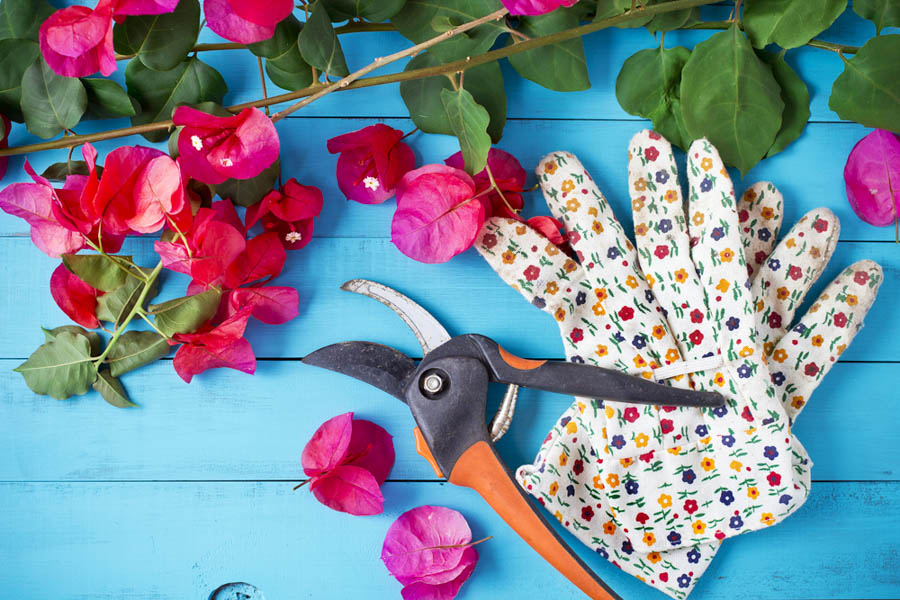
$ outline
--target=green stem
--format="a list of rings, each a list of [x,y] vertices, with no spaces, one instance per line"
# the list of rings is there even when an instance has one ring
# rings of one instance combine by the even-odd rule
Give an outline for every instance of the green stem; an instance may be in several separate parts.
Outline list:
[[[364,88],[419,79],[461,71],[533,49],[579,37],[645,16],[652,16],[714,3],[718,0],[676,0],[620,14],[616,16],[544,36],[537,37],[478,55],[440,65],[391,74],[358,79],[346,85],[337,85],[334,91]],[[173,125],[171,119],[131,127],[90,134],[76,135],[61,139],[0,150],[0,157],[62,148],[156,131],[170,129]],[[237,113],[245,108],[269,106],[315,95],[330,87],[329,84],[318,83],[300,90],[263,99],[226,107],[230,112]]]
[[[162,260],[161,260],[146,278],[144,286],[142,291],[128,315],[115,329],[106,347],[99,357],[94,360],[95,369],[99,370],[100,367],[118,339],[133,319],[134,317],[143,312],[142,306],[153,283],[158,276],[163,266]]]
[[[155,324],[147,315],[142,309],[138,314],[149,326],[157,332],[160,336],[168,339],[169,337],[156,326]]]

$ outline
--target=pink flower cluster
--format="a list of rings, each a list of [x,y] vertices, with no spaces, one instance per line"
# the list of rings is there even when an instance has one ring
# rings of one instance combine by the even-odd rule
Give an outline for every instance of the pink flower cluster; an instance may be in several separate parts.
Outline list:
[[[488,154],[486,168],[472,177],[466,173],[461,151],[448,157],[443,165],[433,164],[415,168],[414,152],[402,141],[405,136],[398,130],[379,124],[333,138],[328,143],[329,152],[340,153],[337,163],[337,180],[340,188],[347,198],[365,204],[381,203],[396,194],[397,208],[393,217],[391,232],[393,242],[402,253],[418,261],[428,263],[442,263],[471,247],[486,218],[496,215],[522,220],[519,214],[523,206],[522,193],[526,178],[525,172],[513,154],[492,147]],[[537,215],[527,222],[555,244],[564,245],[565,241],[560,231],[561,225],[555,218]]]
[[[81,148],[88,174],[67,176],[61,189],[36,173],[26,161],[25,168],[34,183],[13,183],[0,192],[0,208],[29,223],[32,241],[45,253],[55,258],[90,248],[109,254],[119,251],[127,235],[153,234],[165,229],[166,233],[154,245],[164,268],[190,276],[187,293],[192,296],[213,288],[221,294],[217,313],[195,332],[173,334],[168,343],[180,345],[173,361],[176,372],[186,381],[208,368],[228,367],[252,373],[257,365],[251,346],[243,336],[250,316],[268,324],[283,324],[298,315],[299,297],[295,288],[270,284],[282,271],[288,250],[304,247],[312,238],[313,220],[322,210],[322,194],[318,189],[290,180],[249,210],[243,223],[229,200],[206,203],[189,186],[190,179],[218,184],[229,178],[246,179],[258,175],[277,160],[281,144],[270,120],[259,109],[247,109],[232,117],[217,117],[183,106],[176,111],[176,121],[182,128],[183,153],[176,159],[156,149],[139,146],[121,147],[107,154],[101,177],[95,149],[88,143]],[[60,264],[51,277],[50,292],[62,311],[85,328],[98,328],[98,300],[103,294]],[[248,237],[249,229],[260,222],[263,232]],[[126,11],[142,4],[132,1],[118,4]]]

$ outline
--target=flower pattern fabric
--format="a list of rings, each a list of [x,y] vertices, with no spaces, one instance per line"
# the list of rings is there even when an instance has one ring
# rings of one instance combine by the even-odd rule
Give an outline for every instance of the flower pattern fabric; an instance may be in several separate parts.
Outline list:
[[[682,599],[690,592],[724,538],[774,524],[796,510],[808,496],[810,460],[790,432],[794,398],[786,398],[786,389],[811,391],[834,360],[824,355],[848,344],[873,300],[881,275],[875,263],[855,264],[824,293],[823,317],[807,325],[813,310],[795,328],[830,340],[820,344],[815,373],[802,367],[769,374],[767,356],[790,349],[805,355],[811,343],[787,328],[805,292],[821,273],[838,237],[837,219],[824,208],[805,216],[773,253],[781,216],[781,197],[771,184],[752,185],[738,206],[728,174],[714,148],[704,140],[695,141],[687,157],[691,193],[685,210],[670,144],[656,133],[643,131],[629,145],[629,185],[638,248],[631,243],[604,198],[575,156],[561,151],[545,157],[536,171],[551,213],[565,224],[574,259],[521,223],[495,218],[485,224],[477,248],[500,276],[559,322],[567,358],[655,379],[653,369],[685,360],[721,358],[718,367],[672,378],[671,385],[718,391],[727,397],[727,405],[714,409],[637,406],[578,397],[547,437],[534,463],[518,469],[520,483],[583,541],[613,563],[672,596]],[[846,320],[852,327],[838,332],[834,302],[851,294],[857,271],[867,286]],[[790,266],[783,277],[765,261],[759,261],[754,286],[745,258],[760,252]],[[782,317],[757,329],[757,320],[775,312]]]

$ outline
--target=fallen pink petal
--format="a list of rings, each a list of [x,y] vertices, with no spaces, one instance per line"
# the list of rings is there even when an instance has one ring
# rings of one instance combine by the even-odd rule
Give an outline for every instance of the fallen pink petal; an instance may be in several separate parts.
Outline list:
[[[210,369],[221,368],[230,368],[250,374],[254,373],[256,368],[256,359],[251,346],[243,336],[250,313],[248,308],[233,315],[217,327],[190,334],[175,334],[174,341],[183,343],[178,349],[173,360],[173,365],[177,373],[185,382],[190,383],[193,376]]]
[[[402,178],[397,188],[397,209],[394,215],[391,228],[391,239],[401,252],[413,259],[426,263],[442,263],[471,247],[485,219],[485,207],[483,203],[472,199],[476,192],[474,181],[463,171],[443,165],[427,165],[408,173]]]
[[[319,502],[337,511],[359,516],[375,515],[382,513],[384,500],[378,482],[370,472],[360,467],[345,465],[340,465],[312,481],[309,488]]]
[[[847,196],[851,207],[858,217],[867,223],[878,226],[886,226],[897,222],[900,211],[900,139],[893,132],[877,129],[860,140],[850,152],[844,171]]]
[[[353,426],[352,411],[334,417],[325,422],[318,428],[304,448],[301,457],[301,465],[307,477],[315,477],[337,467],[342,462],[346,455],[349,447]]]
[[[455,569],[462,559],[463,554],[472,538],[469,526],[462,514],[452,509],[439,506],[420,506],[404,513],[392,524],[387,533],[383,544],[381,557],[387,568],[401,583],[408,584],[429,576]]]
[[[235,289],[231,293],[229,299],[230,311],[238,311],[248,306],[252,309],[251,316],[264,323],[276,325],[285,323],[296,317],[299,313],[299,294],[295,288],[280,286],[265,286]]]
[[[537,216],[529,218],[526,222],[527,225],[538,232],[546,238],[552,243],[558,246],[563,244],[567,241],[561,231],[563,227],[562,223],[553,217],[545,216]]]
[[[353,422],[352,432],[347,453],[348,462],[346,464],[361,467],[372,473],[379,485],[383,485],[389,474],[395,462],[395,454],[392,437],[385,429],[370,421],[355,418]]]

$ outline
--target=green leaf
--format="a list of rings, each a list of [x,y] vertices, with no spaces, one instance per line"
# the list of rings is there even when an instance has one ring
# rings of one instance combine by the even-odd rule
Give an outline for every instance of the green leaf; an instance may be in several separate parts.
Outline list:
[[[39,56],[25,72],[22,81],[20,105],[28,131],[42,138],[53,137],[65,129],[70,129],[78,124],[87,107],[87,95],[83,84],[79,79],[60,76],[55,74],[43,58]]]
[[[306,23],[299,34],[299,47],[302,58],[309,64],[328,76],[335,78],[341,78],[347,76],[349,72],[340,43],[332,25],[324,3],[320,0],[314,5]]]
[[[382,22],[394,16],[404,5],[406,0],[324,0],[327,6],[329,14],[333,17],[339,16],[338,20],[342,21],[352,18],[362,19],[373,22]]]
[[[742,19],[743,27],[755,47],[762,48],[773,42],[786,49],[802,46],[815,36],[827,29],[847,7],[847,0],[747,0],[744,4]]]
[[[859,15],[864,18],[874,22],[878,35],[884,27],[900,27],[900,4],[895,0],[853,0],[852,5],[853,10]]]
[[[23,76],[28,68],[33,64],[40,54],[40,50],[38,44],[29,40],[5,39],[0,41],[0,113],[6,114],[13,121],[22,122],[24,118],[20,106]]]
[[[680,90],[683,67],[690,58],[691,51],[683,47],[667,49],[657,47],[637,52],[626,60],[621,69],[616,82],[616,96],[623,109],[628,113],[651,119],[655,130],[664,136],[672,143],[686,150],[692,140],[685,129],[681,107]]]
[[[128,16],[123,23],[113,26],[114,48],[117,53],[136,56],[146,67],[159,71],[171,70],[184,61],[195,44],[200,30],[200,5],[198,0],[180,0],[174,11],[169,13],[156,15],[136,15]]]
[[[478,104],[467,90],[461,88],[457,91],[449,90],[441,90],[441,100],[448,117],[451,127],[459,141],[467,172],[471,175],[477,174],[485,168],[488,154],[491,144],[491,139],[486,130],[490,119],[489,115],[486,109]]]
[[[130,313],[145,287],[145,283],[134,277],[126,277],[124,283],[114,290],[98,297],[96,315],[98,319],[113,323],[117,328]],[[144,301],[151,299],[158,293],[158,279],[154,279]],[[137,275],[141,274],[142,276],[147,274],[135,267],[131,270]]]
[[[75,325],[63,325],[50,330],[42,327],[44,333],[46,342],[53,341],[59,334],[67,332],[86,337],[89,340],[91,356],[98,356],[100,353],[102,341],[98,333],[84,329],[85,328]]]
[[[271,38],[250,44],[246,47],[255,55],[265,58],[275,58],[282,55],[298,42],[298,38],[302,25],[298,19],[292,15],[290,15],[276,25],[274,34]]]
[[[747,37],[733,24],[729,29],[714,35],[695,47],[683,70],[680,93],[684,123],[691,138],[707,137],[717,148],[725,163],[738,167],[744,175],[767,153],[780,129],[784,107],[779,86],[770,68],[756,56]]]
[[[492,13],[502,7],[500,0],[408,0],[401,11],[391,18],[391,22],[402,35],[416,44],[424,42],[455,27]],[[484,24],[465,33],[439,43],[427,50],[443,61],[448,62],[462,57],[482,54],[491,48],[498,37],[505,32],[505,24],[502,19]]]
[[[132,125],[140,125],[170,118],[174,109],[180,104],[195,104],[206,101],[221,103],[228,89],[223,77],[214,69],[193,56],[169,71],[155,71],[146,67],[141,61],[131,60],[125,71],[125,79],[129,93],[141,104],[143,111],[131,119]],[[165,140],[168,134],[165,130],[141,134],[151,142],[159,142]]]
[[[590,85],[583,44],[580,37],[566,41],[551,44],[509,56],[509,62],[521,76],[549,89],[563,92],[589,89]],[[517,31],[532,38],[552,34],[578,25],[578,17],[575,11],[567,8],[559,8],[548,14],[531,17],[520,17]],[[511,38],[509,44],[515,43]]]
[[[400,93],[415,125],[424,132],[455,135],[441,101],[441,90],[453,90],[451,82],[445,75],[429,77],[400,83]],[[470,92],[477,102],[487,110],[490,116],[488,132],[493,142],[497,143],[501,139],[506,120],[507,103],[501,69],[495,61],[465,70],[464,87]],[[430,53],[426,52],[417,56],[408,63],[405,71],[441,65],[442,61]]]
[[[195,295],[177,298],[160,304],[150,305],[148,311],[155,316],[155,323],[159,330],[167,336],[171,336],[177,333],[190,333],[195,331],[208,320],[214,316],[218,309],[221,292],[216,289],[210,289]]]
[[[99,375],[93,384],[93,388],[100,393],[104,400],[111,405],[120,408],[128,408],[138,406],[129,400],[127,393],[119,380],[112,375],[109,371],[104,370],[99,373]]]
[[[806,85],[796,72],[786,62],[784,56],[785,50],[777,54],[764,51],[757,51],[760,58],[772,68],[773,74],[781,89],[781,96],[785,106],[782,116],[782,124],[773,144],[767,152],[766,157],[772,156],[783,150],[801,135],[810,116],[809,106],[810,96]]]
[[[301,57],[298,38],[301,28],[301,24],[295,17],[291,16],[277,24],[273,37],[267,40],[247,46],[255,55],[266,57],[265,66],[266,72],[273,83],[281,88],[293,91],[307,87],[312,84],[312,67]]]
[[[834,82],[828,106],[843,119],[855,121],[868,127],[884,129],[900,133],[900,61],[900,34],[872,37],[852,59],[844,59],[844,69]]]
[[[0,5],[0,40],[7,39],[17,39],[38,41],[38,37],[40,26],[56,9],[44,0],[1,0]]]
[[[117,377],[156,360],[168,354],[170,347],[166,339],[153,331],[127,331],[120,336],[107,356],[106,360],[109,365],[109,372],[113,377]]]
[[[55,335],[54,339],[41,345],[28,359],[13,370],[22,374],[29,388],[37,394],[49,395],[57,399],[65,399],[73,395],[80,395],[86,393],[96,378],[97,373],[91,361],[90,343],[87,337],[67,331]]]
[[[277,159],[272,165],[255,177],[241,180],[231,178],[220,184],[213,186],[215,191],[221,198],[230,200],[235,204],[246,207],[256,204],[273,188],[280,172],[280,159]]]
[[[81,78],[87,94],[88,104],[86,115],[87,118],[101,119],[127,117],[136,115],[140,108],[136,101],[128,95],[120,85],[112,80],[99,78]]]
[[[85,161],[77,160],[70,160],[66,162],[53,163],[44,170],[41,176],[51,181],[56,181],[63,182],[68,175],[88,175],[89,171]],[[98,177],[102,174],[102,167],[96,165],[96,170]]]
[[[686,27],[700,21],[700,10],[698,6],[694,8],[681,10],[657,15],[652,18],[646,25],[647,30],[653,33],[669,31]]]
[[[110,292],[123,285],[128,276],[124,270],[134,266],[130,256],[105,255],[97,254],[63,254],[62,259],[63,263],[69,271],[96,289],[106,292]]]

